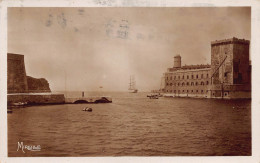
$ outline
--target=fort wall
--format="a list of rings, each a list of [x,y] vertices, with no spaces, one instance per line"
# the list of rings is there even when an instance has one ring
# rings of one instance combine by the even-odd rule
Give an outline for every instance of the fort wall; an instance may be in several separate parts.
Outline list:
[[[192,95],[203,95],[207,93],[207,86],[211,85],[210,84],[210,69],[206,68],[207,69],[187,70],[180,70],[178,71],[165,73],[165,77],[166,83],[165,92],[167,93],[182,94],[186,94],[187,96]]]
[[[7,96],[7,100],[8,104],[17,103],[19,102],[24,103],[28,103],[29,105],[48,104],[61,104],[65,103],[65,99],[64,94],[10,94]]]

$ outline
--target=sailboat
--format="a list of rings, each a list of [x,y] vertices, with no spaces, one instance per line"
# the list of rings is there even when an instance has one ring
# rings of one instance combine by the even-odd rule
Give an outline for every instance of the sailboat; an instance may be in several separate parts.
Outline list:
[[[134,77],[135,76],[130,76],[130,78],[129,89],[128,89],[130,93],[137,93],[138,91],[138,89],[136,89],[136,83]]]

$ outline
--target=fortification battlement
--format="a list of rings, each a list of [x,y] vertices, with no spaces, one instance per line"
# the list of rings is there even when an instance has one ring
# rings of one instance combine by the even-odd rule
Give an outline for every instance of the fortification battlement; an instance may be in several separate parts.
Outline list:
[[[203,64],[199,65],[188,65],[182,66],[181,70],[182,69],[200,69],[207,68],[211,68],[211,65],[208,64],[204,65],[206,64]]]
[[[22,59],[23,60],[24,59],[24,55],[11,53],[8,53],[7,57],[9,58],[7,59],[12,59],[15,60],[13,59],[21,60]]]
[[[167,72],[172,72],[180,70],[191,70],[204,69],[211,68],[211,65],[208,64],[204,65],[206,64],[202,64],[200,65],[186,65],[179,68],[169,68],[168,67]]]
[[[237,43],[238,44],[248,44],[249,46],[250,42],[251,41],[243,39],[239,39],[235,37],[233,37],[233,38],[221,40],[212,41],[211,44],[211,46],[225,44]]]

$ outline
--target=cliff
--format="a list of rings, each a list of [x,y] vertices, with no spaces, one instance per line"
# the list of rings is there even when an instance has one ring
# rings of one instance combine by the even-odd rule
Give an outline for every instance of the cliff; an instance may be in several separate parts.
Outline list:
[[[27,82],[28,88],[28,92],[40,93],[43,92],[51,92],[48,81],[46,79],[42,78],[39,79],[28,76],[27,77]]]

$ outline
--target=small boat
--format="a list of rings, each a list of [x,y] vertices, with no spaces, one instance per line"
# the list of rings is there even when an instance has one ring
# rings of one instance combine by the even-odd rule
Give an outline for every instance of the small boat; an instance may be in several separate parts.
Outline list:
[[[82,112],[83,111],[85,111],[92,112],[92,108],[87,107],[83,108]]]
[[[27,102],[16,102],[18,103],[14,103],[11,105],[16,106],[23,106],[27,105]]]
[[[147,97],[149,97],[151,99],[158,99],[160,97],[157,95],[147,95]]]
[[[12,113],[13,111],[11,109],[7,109],[7,113]]]
[[[158,96],[151,96],[150,99],[158,99]]]

